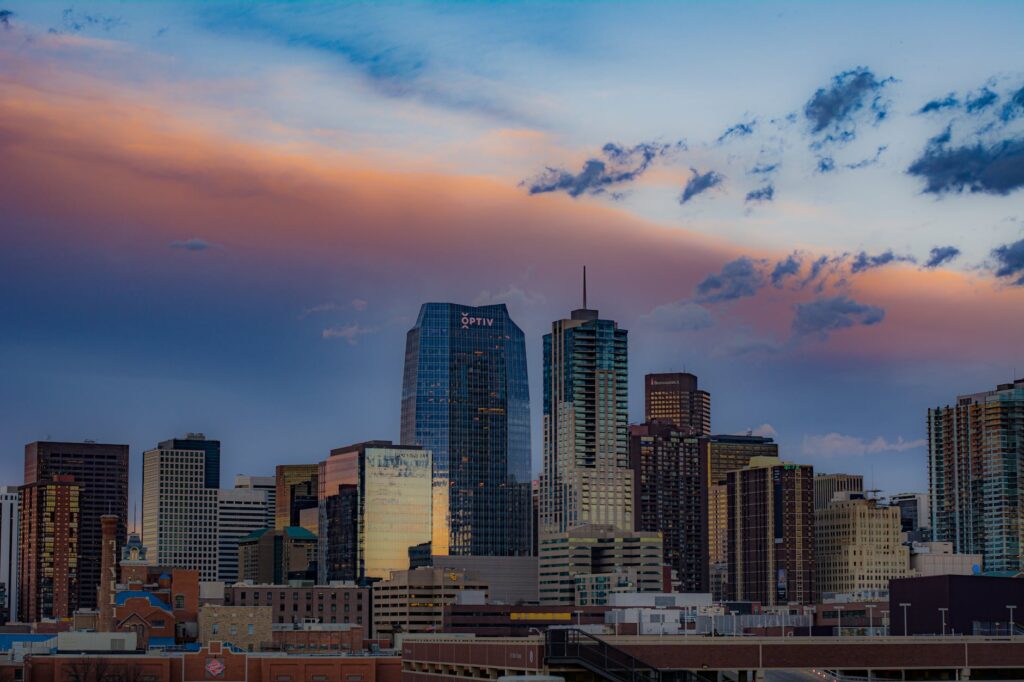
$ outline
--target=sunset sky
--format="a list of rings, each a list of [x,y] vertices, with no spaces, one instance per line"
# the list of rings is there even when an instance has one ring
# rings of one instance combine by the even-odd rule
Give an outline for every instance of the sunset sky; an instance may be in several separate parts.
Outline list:
[[[528,337],[535,471],[540,462],[541,334],[580,303],[580,269],[588,266],[589,304],[629,330],[631,420],[643,419],[642,374],[686,369],[711,393],[714,432],[773,434],[787,460],[813,464],[817,471],[861,473],[886,493],[926,489],[925,410],[1024,374],[1024,3],[731,3],[567,4],[66,3],[0,0],[0,443],[4,484],[19,484],[24,443],[43,438],[131,443],[136,489],[142,451],[167,438],[198,430],[223,441],[222,479],[228,486],[236,473],[269,474],[277,463],[319,462],[334,447],[373,438],[397,439],[405,336],[423,302],[505,303]]]

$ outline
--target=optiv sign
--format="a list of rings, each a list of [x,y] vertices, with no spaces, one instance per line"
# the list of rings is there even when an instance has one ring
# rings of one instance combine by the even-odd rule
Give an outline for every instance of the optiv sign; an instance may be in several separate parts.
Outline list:
[[[479,326],[489,327],[493,326],[494,320],[493,318],[476,317],[470,315],[469,313],[463,312],[461,315],[461,328],[465,330],[471,327],[481,327]]]

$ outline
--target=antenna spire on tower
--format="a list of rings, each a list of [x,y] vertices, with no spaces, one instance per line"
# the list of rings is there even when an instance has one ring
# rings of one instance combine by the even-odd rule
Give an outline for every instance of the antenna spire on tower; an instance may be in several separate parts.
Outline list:
[[[586,274],[586,267],[584,264],[583,269],[583,287],[582,291],[583,297],[582,301],[583,303],[582,308],[587,310],[587,297]]]

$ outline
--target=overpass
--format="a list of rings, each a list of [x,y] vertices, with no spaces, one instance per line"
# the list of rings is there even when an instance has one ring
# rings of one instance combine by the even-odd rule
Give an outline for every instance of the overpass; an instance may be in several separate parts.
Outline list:
[[[410,635],[403,643],[403,682],[454,682],[458,680],[494,680],[504,675],[555,674],[576,682],[681,682],[719,679],[722,672],[737,680],[758,680],[764,671],[811,670],[844,671],[854,677],[873,679],[1024,679],[1024,638],[966,637],[709,637],[680,635],[662,636],[593,636],[575,629],[554,629],[541,636],[522,638],[446,638],[442,635],[420,639]]]

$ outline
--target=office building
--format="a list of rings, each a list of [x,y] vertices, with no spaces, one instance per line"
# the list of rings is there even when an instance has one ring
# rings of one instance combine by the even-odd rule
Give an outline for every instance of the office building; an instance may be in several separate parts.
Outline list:
[[[637,531],[661,532],[665,562],[676,574],[676,590],[682,592],[707,592],[709,588],[708,563],[708,488],[704,483],[698,439],[668,420],[657,420],[643,424],[630,426],[630,460],[634,476],[634,511]]]
[[[272,648],[273,637],[272,632],[272,609],[270,605],[252,606],[203,605],[199,610],[197,623],[198,641],[204,645],[214,641],[229,643],[242,650],[251,652],[260,651],[265,647]]]
[[[117,541],[119,546],[124,543],[127,535],[129,463],[129,445],[117,444],[38,441],[25,446],[24,485],[53,482],[56,476],[72,476],[79,489],[79,526],[75,530],[79,552],[84,557],[98,558],[101,553],[102,538],[100,517],[105,514],[112,514],[118,517]],[[100,580],[100,567],[97,559],[81,562],[77,569],[76,594],[70,598],[74,608],[95,608],[97,603],[97,590]],[[34,516],[23,517],[23,524],[27,523],[35,537],[41,537],[36,525],[42,521]]]
[[[209,487],[208,482],[219,479],[219,474],[214,476],[207,458],[212,457],[219,464],[220,442],[207,440],[200,434],[190,434],[184,439],[172,439],[162,442],[157,448],[144,452],[143,459],[142,541],[148,549],[150,558],[155,564],[167,567],[197,570],[202,581],[217,581],[219,548],[218,528],[218,487]]]
[[[1,487],[0,492],[0,585],[3,589],[3,597],[0,601],[0,626],[18,618],[18,555],[20,512],[19,492],[17,487]]]
[[[267,490],[252,488],[219,489],[217,496],[218,513],[217,524],[218,560],[217,579],[226,583],[232,583],[238,580],[238,544],[240,539],[255,531],[267,528],[268,509]]]
[[[301,527],[301,512],[305,509],[316,508],[318,504],[318,464],[290,464],[288,465],[278,465],[275,470],[275,501],[276,507],[274,527],[278,530],[288,527]]]
[[[666,579],[661,536],[659,532],[623,531],[609,525],[578,526],[564,533],[541,535],[538,562],[538,587],[540,604],[602,605],[606,603],[608,595],[617,592],[665,592]]]
[[[812,466],[791,464],[776,457],[754,457],[745,468],[727,473],[728,535],[727,545],[728,579],[727,591],[731,601],[754,601],[766,606],[814,603],[816,598],[813,470]]]
[[[375,637],[393,639],[397,633],[422,633],[443,631],[445,607],[458,603],[486,604],[488,585],[471,575],[460,571],[429,567],[396,571],[388,579],[375,583],[372,588],[373,602],[373,618]]]
[[[953,545],[949,542],[912,542],[909,547],[910,553],[910,571],[907,575],[921,577],[939,575],[973,575],[982,574],[984,567],[982,554],[957,554],[953,552]]]
[[[815,474],[814,481],[814,502],[816,511],[827,507],[831,502],[837,493],[850,492],[863,492],[863,476],[840,473],[833,474]]]
[[[726,480],[728,472],[744,468],[752,458],[763,456],[774,457],[778,455],[778,446],[770,437],[720,434],[700,438],[701,464],[708,490],[708,507],[707,514],[709,545],[709,589],[718,601],[727,597],[728,569],[728,528]]]
[[[570,318],[554,321],[551,333],[544,336],[543,461],[540,477],[540,536],[563,533],[579,525],[609,525],[624,531],[633,531],[633,472],[629,465],[627,331],[611,320],[600,319],[598,311],[586,308],[585,279],[583,308],[572,311]]]
[[[711,485],[708,491],[708,505],[707,509],[709,590],[717,603],[726,599],[726,587],[728,575],[727,550],[728,528],[728,503],[727,486],[723,484]]]
[[[827,506],[815,510],[815,528],[816,588],[823,597],[829,594],[848,594],[887,589],[889,580],[907,577],[909,569],[909,550],[901,542],[901,528],[899,510],[895,507],[879,505],[876,500],[864,498],[863,493],[847,491],[836,493]],[[815,475],[815,485],[820,477]]]
[[[645,421],[667,420],[673,423],[686,435],[707,436],[711,434],[711,400],[709,392],[698,389],[698,379],[693,373],[655,373],[645,375]]]
[[[899,508],[900,514],[902,531],[908,533],[918,533],[922,531],[927,531],[926,535],[930,540],[930,508],[928,495],[924,493],[899,493],[891,496],[889,500],[890,505]]]
[[[80,588],[80,574],[81,558],[81,488],[72,475],[51,474],[46,480],[27,484],[20,488],[21,511],[19,537],[19,621],[32,623],[47,619],[67,619],[79,608],[82,595]],[[99,566],[99,552],[92,561]],[[95,592],[92,604],[96,604]]]
[[[325,542],[321,544],[319,573],[322,581],[361,581],[368,578],[387,578],[393,571],[409,569],[409,548],[432,541],[432,504],[435,481],[432,476],[431,453],[422,447],[394,445],[389,441],[370,441],[332,450],[330,457],[321,464],[319,476],[321,502],[319,527]]]
[[[746,467],[754,457],[778,457],[778,445],[769,437],[746,435],[719,434],[701,438],[700,444],[706,472],[708,485],[725,484],[728,473]]]
[[[536,604],[538,600],[537,578],[538,572],[538,561],[536,556],[512,557],[482,557],[445,555],[430,557],[430,565],[436,568],[459,571],[474,576],[488,586],[489,604]]]
[[[423,304],[416,323],[407,336],[401,410],[401,443],[420,445],[433,457],[434,493],[432,551],[434,555],[527,556],[531,551],[529,397],[524,334],[509,316],[505,304],[476,307],[445,303]]]
[[[288,527],[282,530],[264,528],[253,532],[238,540],[238,579],[247,582],[270,584],[284,584],[294,580],[316,581],[317,537],[302,527]]]
[[[1024,451],[1024,378],[1012,383],[999,385],[995,390],[958,397],[956,405],[929,409],[927,414],[928,430],[928,453],[932,540],[952,542],[957,553],[983,554],[986,571],[1022,571],[1023,512],[1018,482]]]
[[[275,527],[276,523],[276,476],[264,476],[236,475],[234,487],[237,489],[253,489],[265,491],[267,499],[267,517],[264,527]]]

